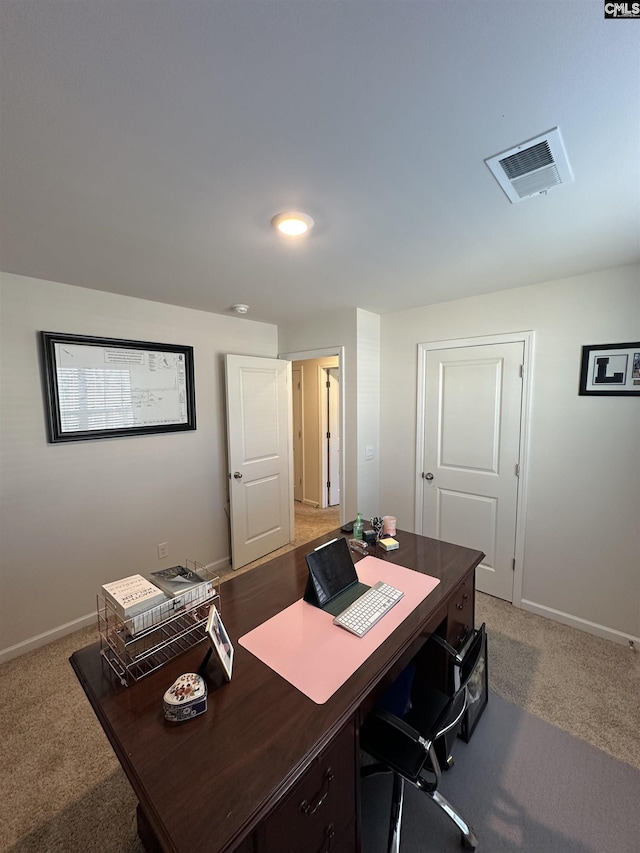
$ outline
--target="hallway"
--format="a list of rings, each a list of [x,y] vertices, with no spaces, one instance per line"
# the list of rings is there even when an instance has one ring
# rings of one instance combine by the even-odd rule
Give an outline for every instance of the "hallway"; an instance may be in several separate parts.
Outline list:
[[[250,570],[288,551],[340,526],[340,505],[325,509],[321,509],[295,501],[294,505],[295,525],[295,539],[293,545],[287,545],[235,571],[230,567],[219,573],[221,584],[232,577]]]

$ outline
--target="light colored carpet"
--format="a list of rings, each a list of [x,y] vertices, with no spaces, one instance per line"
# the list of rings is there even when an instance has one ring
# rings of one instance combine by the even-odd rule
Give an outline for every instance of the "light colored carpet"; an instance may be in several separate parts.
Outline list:
[[[87,628],[0,666],[0,850],[12,853],[92,853],[143,853],[135,831],[135,798],[113,752],[67,660],[72,652],[98,639],[95,628]],[[638,654],[625,648],[518,610],[501,601],[479,594],[477,598],[478,621],[487,621],[490,686],[497,694],[640,769],[640,712],[638,706],[640,667]],[[336,519],[321,518],[322,511],[305,507],[314,525],[310,539],[337,526]],[[17,707],[16,697],[25,697]]]
[[[295,539],[293,543],[284,546],[247,565],[235,571],[230,567],[218,573],[222,582],[232,577],[246,572],[311,540],[340,526],[340,506],[322,509],[296,502],[295,507]]]
[[[626,647],[518,609],[501,600],[479,593],[476,599],[476,615],[478,624],[485,620],[488,629],[490,685],[496,693],[545,720],[579,737],[619,759],[640,768],[640,653]]]
[[[478,835],[478,853],[638,853],[640,832],[640,770],[613,758],[493,693],[468,745],[457,739],[453,745],[454,766],[442,776],[441,793],[456,806]],[[459,832],[452,822],[421,792],[407,784],[401,832],[402,853],[423,853],[429,851],[455,851],[459,848]],[[384,853],[387,838],[391,797],[391,780],[387,774],[362,781],[363,850],[367,853]]]
[[[97,626],[83,629],[35,651],[0,666],[0,851],[15,853],[92,853],[142,853],[143,848],[137,837],[135,821],[135,796],[68,662],[72,652],[98,640]],[[230,578],[339,526],[339,506],[323,510],[297,503],[295,509],[295,542],[235,572],[231,570],[221,573],[222,584]],[[17,710],[16,696],[26,697]]]

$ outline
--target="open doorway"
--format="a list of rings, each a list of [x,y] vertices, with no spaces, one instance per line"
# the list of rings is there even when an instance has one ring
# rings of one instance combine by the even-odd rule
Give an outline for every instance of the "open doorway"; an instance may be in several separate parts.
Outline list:
[[[293,451],[293,469],[296,540],[305,535],[303,531],[325,523],[321,516],[327,515],[328,525],[335,518],[335,523],[328,530],[344,522],[341,497],[344,493],[344,453],[342,440],[344,416],[344,386],[342,374],[344,356],[341,348],[281,354],[279,357],[292,361]]]
[[[295,541],[267,554],[235,571],[230,567],[217,569],[217,573],[223,581],[232,576],[249,571],[295,548],[330,532],[340,526],[340,506],[330,507],[324,510],[295,501],[294,511]]]
[[[296,502],[294,507],[295,523],[295,540],[297,544],[302,544],[318,537],[335,529],[340,526],[340,507],[336,506],[322,509]]]
[[[297,359],[292,362],[292,378],[296,384],[292,395],[293,403],[294,499],[303,505],[323,509],[340,504],[340,392],[338,355],[317,358]]]

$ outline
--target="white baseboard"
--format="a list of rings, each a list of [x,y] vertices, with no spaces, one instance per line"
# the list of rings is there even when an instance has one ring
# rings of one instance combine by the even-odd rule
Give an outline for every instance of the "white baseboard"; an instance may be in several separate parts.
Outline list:
[[[571,615],[536,603],[522,598],[518,606],[524,610],[603,638],[625,646],[633,645],[636,649],[640,650],[640,638]],[[84,616],[14,645],[0,651],[0,665],[29,652],[46,645],[60,638],[90,625],[96,622],[96,614],[94,612]],[[216,572],[229,565],[229,558],[225,557],[205,566],[208,570]]]
[[[0,664],[4,663],[50,643],[62,637],[81,629],[97,623],[97,617],[95,611],[89,614],[16,644],[0,651]]]
[[[588,633],[626,646],[631,645],[640,650],[640,637],[636,637],[596,623],[544,606],[528,600],[522,599],[519,605],[522,609]]]
[[[216,573],[222,570],[228,570],[231,565],[230,557],[226,557],[215,561],[211,563],[206,564],[205,567],[209,572]]]
[[[23,641],[0,651],[0,665],[13,659],[35,650],[76,631],[97,623],[97,613],[93,612],[89,614]],[[215,573],[230,565],[229,557],[225,557],[207,565],[207,569]]]

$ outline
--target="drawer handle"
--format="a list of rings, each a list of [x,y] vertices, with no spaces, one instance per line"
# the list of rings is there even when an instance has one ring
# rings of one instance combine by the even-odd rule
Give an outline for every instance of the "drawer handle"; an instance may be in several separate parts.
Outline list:
[[[306,799],[301,802],[300,809],[303,814],[310,816],[316,813],[327,797],[329,792],[329,785],[333,778],[333,772],[330,766],[325,773],[323,784],[323,789],[326,782],[326,790],[322,793],[319,794],[315,804],[309,803]]]
[[[456,649],[460,649],[463,644],[469,633],[469,626],[465,625],[463,630],[458,636],[456,644]]]
[[[335,836],[335,831],[333,822],[326,827],[325,831],[326,847],[323,841],[322,849],[318,853],[329,853]]]

